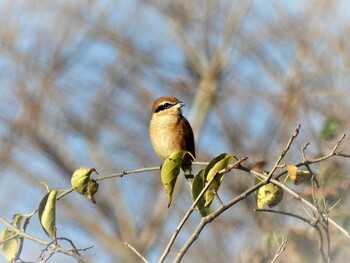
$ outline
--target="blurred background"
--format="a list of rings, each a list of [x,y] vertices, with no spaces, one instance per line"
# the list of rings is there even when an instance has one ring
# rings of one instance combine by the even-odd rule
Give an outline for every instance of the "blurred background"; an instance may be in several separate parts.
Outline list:
[[[192,125],[196,136],[197,161],[208,161],[222,152],[230,152],[239,157],[248,156],[247,165],[263,159],[266,163],[265,169],[271,169],[297,125],[302,124],[301,132],[284,161],[290,163],[302,162],[301,147],[310,142],[305,155],[311,159],[330,152],[341,134],[349,132],[350,82],[350,4],[346,1],[309,0],[283,1],[244,0],[172,1],[134,0],[129,1],[107,0],[57,0],[45,1],[23,0],[0,2],[0,186],[0,215],[10,221],[14,213],[29,213],[35,209],[46,191],[39,180],[44,179],[52,189],[69,189],[71,172],[80,167],[95,167],[101,176],[136,168],[158,166],[162,163],[153,152],[148,135],[149,114],[152,102],[161,95],[173,95],[186,103],[183,112]],[[192,203],[183,179],[178,181],[178,191],[168,210],[158,171],[132,175],[101,181],[95,204],[75,192],[57,202],[57,233],[72,240],[78,248],[93,247],[82,254],[94,262],[137,262],[141,261],[123,243],[128,242],[151,262],[158,260],[176,227]],[[256,213],[253,195],[227,211],[206,227],[184,258],[182,262],[269,262],[279,248],[274,238],[289,235],[289,242],[278,262],[321,262],[316,231],[301,221],[280,215]],[[336,157],[312,167],[322,187],[314,192],[322,208],[324,196],[330,207],[341,198],[340,203],[331,211],[331,218],[350,231],[349,159]],[[225,203],[255,183],[252,176],[235,170],[227,175],[220,190],[220,196]],[[350,259],[349,240],[330,225],[332,262],[345,262]],[[201,219],[197,213],[192,215],[177,239],[166,261],[170,263]],[[278,208],[309,218],[302,206],[286,194]],[[43,247],[26,240],[21,259],[27,261],[37,261]],[[28,233],[47,240],[34,215],[27,229]],[[306,198],[312,200],[310,183],[292,188]],[[55,254],[50,262],[74,262],[73,258]],[[350,154],[349,138],[345,138],[339,149]]]

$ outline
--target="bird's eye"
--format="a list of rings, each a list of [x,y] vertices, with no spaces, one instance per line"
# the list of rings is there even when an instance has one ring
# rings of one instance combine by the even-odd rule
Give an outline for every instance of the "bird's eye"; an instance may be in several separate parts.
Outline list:
[[[167,102],[163,104],[162,104],[157,107],[155,111],[156,113],[163,110],[167,109],[173,106],[173,104]]]

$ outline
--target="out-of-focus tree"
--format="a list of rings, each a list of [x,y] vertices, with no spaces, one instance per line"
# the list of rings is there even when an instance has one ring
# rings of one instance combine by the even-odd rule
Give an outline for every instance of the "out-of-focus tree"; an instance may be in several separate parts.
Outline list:
[[[291,164],[302,159],[300,148],[308,141],[307,155],[312,158],[330,151],[339,134],[349,129],[348,111],[350,102],[350,50],[347,44],[350,32],[349,5],[343,1],[152,1],[39,1],[3,1],[0,5],[0,95],[0,161],[2,169],[0,215],[9,218],[15,213],[33,211],[45,191],[38,179],[44,179],[53,189],[68,188],[71,173],[80,166],[95,167],[101,176],[129,169],[160,164],[151,147],[148,136],[149,111],[154,98],[170,93],[188,104],[184,111],[194,128],[198,160],[207,161],[222,152],[231,152],[238,156],[248,156],[251,162],[265,160],[267,170],[271,168],[298,123],[302,124],[301,134],[286,158]],[[125,240],[152,262],[159,258],[176,226],[192,203],[183,183],[170,209],[166,209],[166,199],[157,172],[141,174],[101,182],[95,206],[74,193],[59,201],[58,231],[60,235],[73,239],[78,247],[96,246],[83,254],[96,262],[133,262],[140,260],[124,244]],[[285,252],[279,259],[283,262],[301,262],[317,256],[317,238],[307,225],[277,215],[254,213],[254,198],[249,198],[223,214],[209,226],[185,256],[185,262],[264,262],[273,258],[277,248],[273,235],[288,234],[290,239]],[[332,210],[332,214],[344,228],[349,228],[350,217],[346,208],[349,204],[348,160],[334,158],[317,167],[318,179],[322,187],[313,193],[310,187],[297,189],[306,198],[323,196],[331,205],[341,199],[341,203]],[[227,176],[219,195],[227,201],[254,183],[250,177],[234,172],[232,176]],[[331,242],[332,260],[337,262],[350,257],[348,249],[349,240],[340,236]],[[173,257],[201,218],[196,214],[183,229],[169,256]],[[292,200],[284,200],[280,207],[306,215],[302,207],[294,205]],[[36,259],[42,248],[29,244],[34,249],[23,251],[23,257]],[[40,235],[38,226],[33,222],[31,228]],[[348,144],[344,143],[341,150],[350,152]],[[339,234],[330,227],[330,236]]]

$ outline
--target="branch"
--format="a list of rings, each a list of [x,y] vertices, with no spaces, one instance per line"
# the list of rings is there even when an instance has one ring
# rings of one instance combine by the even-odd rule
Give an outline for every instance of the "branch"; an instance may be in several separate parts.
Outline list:
[[[244,157],[239,160],[233,164],[220,171],[217,172],[209,181],[204,187],[195,200],[190,208],[187,212],[182,220],[178,226],[175,230],[174,233],[169,242],[163,253],[163,254],[159,260],[159,263],[165,262],[164,261],[166,257],[169,253],[171,248],[174,243],[177,236],[191,214],[196,207],[199,201],[204,194],[208,189],[211,184],[216,178],[219,174],[223,174],[227,173],[233,169],[234,168],[238,166],[243,162],[248,159],[248,157]]]
[[[18,235],[26,239],[28,239],[34,242],[47,247],[51,247],[56,253],[56,251],[67,255],[76,258],[79,262],[84,263],[89,263],[91,262],[87,259],[78,254],[76,250],[69,250],[62,247],[54,244],[54,241],[48,242],[40,239],[36,237],[21,231],[15,227],[11,225],[11,224],[1,217],[0,216],[0,221]]]
[[[18,248],[15,260],[15,263],[18,259],[19,260],[20,255],[21,255],[24,244],[24,237],[22,236],[20,236],[19,241],[19,248]],[[23,232],[26,232],[27,227],[29,223],[29,221],[34,214],[34,211],[33,214],[25,219],[23,226]]]
[[[323,217],[324,217],[324,214],[319,212],[317,208],[311,203],[305,199],[288,187],[282,183],[275,179],[271,179],[270,182],[282,188],[291,195],[297,200],[301,201],[303,203],[312,210]],[[350,238],[350,233],[340,226],[334,221],[331,218],[327,217],[328,220],[330,224],[331,224],[335,227],[347,237]],[[249,172],[259,177],[264,180],[266,179],[266,176],[262,174],[252,170]]]
[[[216,178],[219,175],[227,173],[233,169],[238,166],[244,161],[248,158],[244,157],[239,160],[233,164],[220,171],[217,172],[205,186],[195,200],[190,208],[187,212],[182,220],[178,226],[175,230],[169,242],[160,259],[159,263],[165,262],[164,261],[166,257],[169,253],[172,246],[178,234],[189,217],[192,213],[196,207],[200,199],[205,193],[207,191],[211,184]]]
[[[150,171],[156,171],[161,169],[161,166],[156,166],[158,167],[146,167],[138,169],[128,170],[126,170],[122,172],[114,174],[94,178],[95,181],[99,181],[108,179],[118,177],[123,177],[125,175],[139,173]]]
[[[338,148],[339,147],[341,142],[343,141],[346,136],[346,134],[342,134],[342,135],[335,145],[331,152],[328,155],[311,160],[307,161],[305,161],[299,164],[301,167],[301,165],[317,163],[325,160],[331,157],[336,155],[337,156],[345,157],[349,158],[350,156],[350,155],[344,154],[340,152],[336,152]]]
[[[0,242],[0,246],[9,241],[13,239],[15,239],[19,237],[19,235],[17,234],[12,236],[11,236],[5,239],[2,239]]]
[[[254,192],[262,186],[266,184],[267,177],[261,173],[254,171],[242,166],[237,167],[237,168],[250,173],[263,179],[264,181],[261,182],[248,189],[238,196],[230,201],[225,205],[219,208],[206,217],[203,218],[194,231],[191,236],[180,250],[178,253],[176,258],[174,262],[180,262],[184,255],[199,236],[202,231],[207,224],[211,222],[225,211],[248,196]],[[308,201],[280,182],[274,178],[269,181],[282,188],[296,199],[299,200],[318,214],[319,213],[316,207]],[[347,237],[350,238],[350,234],[346,230],[340,226],[334,221],[331,218],[327,217],[329,223],[331,224]]]
[[[266,183],[264,182],[259,182],[259,183],[248,189],[238,196],[230,201],[225,205],[222,206],[207,216],[203,218],[202,219],[195,230],[192,234],[191,236],[180,250],[177,255],[174,261],[175,262],[180,262],[183,257],[188,250],[191,246],[198,238],[201,232],[207,224],[211,222],[225,211],[240,201],[244,199],[258,189]]]
[[[278,241],[276,237],[276,241],[279,246],[277,252],[276,252],[274,257],[271,261],[270,263],[274,263],[278,258],[284,251],[287,245],[288,240],[288,236],[283,236],[282,239],[282,243],[280,244],[278,244]]]
[[[291,145],[295,138],[298,136],[301,125],[299,123],[295,130],[293,134],[289,140],[285,148],[283,149],[281,154],[277,160],[274,166],[267,176],[265,180],[266,184],[267,183],[269,182],[281,161],[290,148]]]
[[[148,263],[148,261],[143,257],[141,253],[140,253],[132,246],[128,243],[126,242],[124,242],[124,245],[131,249],[139,258],[140,256],[140,259],[146,263]]]
[[[327,262],[327,260],[323,250],[323,238],[322,233],[318,225],[316,224],[320,221],[316,220],[317,221],[313,222],[303,217],[292,213],[281,211],[269,209],[256,209],[253,211],[260,212],[265,212],[274,213],[287,216],[290,216],[300,220],[308,224],[315,229],[319,236],[320,241],[318,250],[319,248],[320,255],[322,258],[323,262]]]
[[[326,160],[334,156],[338,156],[346,158],[350,158],[350,156],[349,154],[345,154],[341,152],[337,152],[337,150],[340,145],[340,144],[344,139],[346,135],[344,133],[337,142],[335,146],[333,148],[330,153],[324,156],[310,160],[306,160],[306,159],[299,163],[294,166],[298,167],[305,166],[321,162]],[[277,179],[286,174],[287,172],[288,171],[283,171],[274,178]],[[307,143],[302,149],[302,151],[306,151],[305,150],[308,145]],[[303,154],[302,152],[303,156],[305,156],[304,152]]]
[[[47,246],[51,243],[49,242],[47,242],[31,235],[21,231],[12,225],[4,219],[5,218],[0,217],[0,221],[4,224],[14,232],[18,235],[30,240],[34,242],[42,245]]]
[[[78,254],[76,250],[69,250],[62,247],[58,245],[54,245],[54,250],[56,250],[56,251],[72,257],[76,259],[80,263],[91,263],[93,262],[84,257]]]

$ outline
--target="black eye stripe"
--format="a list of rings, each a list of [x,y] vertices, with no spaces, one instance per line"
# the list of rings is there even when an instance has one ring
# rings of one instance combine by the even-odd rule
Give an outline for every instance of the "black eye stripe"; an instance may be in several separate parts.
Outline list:
[[[155,109],[155,113],[156,113],[163,110],[173,107],[175,104],[172,104],[167,102],[165,103],[164,103],[160,105]]]

